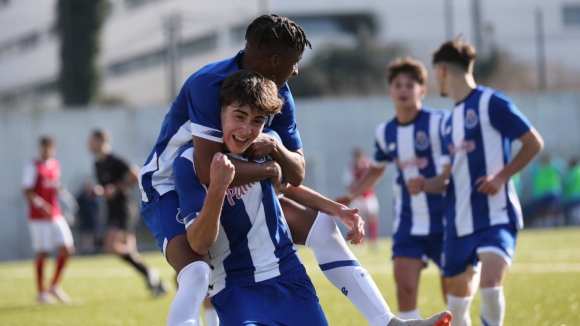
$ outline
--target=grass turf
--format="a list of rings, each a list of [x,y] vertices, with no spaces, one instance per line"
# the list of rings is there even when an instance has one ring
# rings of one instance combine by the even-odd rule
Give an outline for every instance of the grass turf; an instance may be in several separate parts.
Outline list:
[[[87,326],[96,325],[164,325],[173,294],[173,290],[164,298],[153,299],[145,287],[144,280],[132,269],[122,261],[109,256],[77,257],[71,260],[63,278],[63,287],[75,300],[69,305],[38,306],[35,302],[35,289],[34,274],[31,261],[12,262],[0,264],[0,326],[15,325],[83,325]],[[514,264],[508,276],[505,287],[507,306],[505,325],[573,326],[580,324],[580,227],[549,230],[526,230],[520,233]],[[331,325],[365,325],[365,321],[347,299],[326,280],[318,268],[310,250],[302,247],[299,252],[316,287],[321,303]],[[383,240],[378,253],[371,253],[366,246],[352,248],[361,262],[370,272],[393,311],[397,310],[394,283],[390,258],[390,240]],[[432,265],[422,273],[418,304],[423,316],[431,315],[445,308],[440,291],[438,271]],[[162,276],[172,284],[173,272],[159,253],[148,253],[144,255],[147,263],[158,268]],[[479,318],[480,299],[477,295],[471,309],[473,325],[481,325]],[[52,276],[53,264],[47,264],[48,276]]]

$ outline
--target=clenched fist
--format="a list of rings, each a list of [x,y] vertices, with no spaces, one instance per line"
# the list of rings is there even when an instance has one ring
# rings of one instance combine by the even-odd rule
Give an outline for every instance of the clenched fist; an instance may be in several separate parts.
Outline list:
[[[235,173],[235,167],[224,153],[216,153],[213,158],[211,165],[210,174],[210,185],[216,187],[227,189],[229,185],[232,181],[234,177]]]

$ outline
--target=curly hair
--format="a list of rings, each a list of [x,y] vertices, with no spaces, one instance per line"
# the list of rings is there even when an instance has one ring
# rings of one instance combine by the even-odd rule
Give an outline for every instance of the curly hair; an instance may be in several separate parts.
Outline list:
[[[413,59],[407,56],[407,57],[400,58],[393,61],[388,65],[387,72],[388,82],[390,85],[394,78],[403,73],[407,74],[420,85],[424,85],[426,81],[427,77],[427,70],[425,66],[422,62]]]
[[[308,47],[313,48],[310,42],[306,37],[305,31],[298,25],[286,17],[282,17],[274,14],[267,14],[257,18],[247,27],[245,38],[248,44],[257,48],[263,45],[268,46],[284,46],[292,48],[301,53]]]

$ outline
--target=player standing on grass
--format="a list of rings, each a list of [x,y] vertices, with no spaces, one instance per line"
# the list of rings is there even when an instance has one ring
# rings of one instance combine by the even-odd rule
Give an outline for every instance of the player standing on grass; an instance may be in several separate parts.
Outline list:
[[[399,310],[397,315],[403,319],[421,318],[417,304],[417,297],[420,274],[430,259],[440,268],[443,239],[443,196],[439,194],[427,194],[409,195],[406,184],[407,180],[420,174],[432,177],[442,172],[442,154],[439,127],[444,116],[444,112],[423,107],[421,100],[426,92],[427,70],[421,62],[406,57],[393,61],[388,68],[388,92],[395,104],[396,116],[392,119],[379,125],[376,130],[375,141],[376,150],[369,170],[350,188],[350,192],[336,200],[348,205],[350,201],[376,185],[386,170],[388,163],[394,163],[397,169],[393,182],[395,214],[393,237],[393,264]]]
[[[60,162],[54,158],[56,151],[56,144],[53,138],[48,136],[40,137],[39,148],[40,156],[25,166],[23,180],[24,194],[29,204],[29,227],[33,250],[36,252],[36,266],[37,288],[38,292],[37,301],[42,304],[53,303],[51,295],[63,302],[69,302],[69,297],[58,285],[68,258],[74,251],[73,238],[69,227],[60,210],[58,191],[60,184]],[[58,250],[55,273],[48,291],[46,291],[43,281],[45,259],[54,249]]]
[[[365,226],[367,224],[368,236],[372,252],[376,252],[378,249],[379,227],[378,212],[379,214],[379,205],[374,188],[371,187],[363,192],[352,201],[352,206],[359,208],[360,214],[365,220]],[[353,159],[346,173],[345,182],[350,191],[365,174],[370,168],[370,160],[364,153],[363,149],[359,148],[355,148],[353,151]]]
[[[160,296],[166,292],[165,285],[160,280],[157,272],[145,266],[137,249],[136,239],[134,233],[135,221],[131,213],[130,191],[137,183],[138,170],[128,164],[122,159],[111,152],[110,136],[105,130],[97,129],[92,132],[89,139],[89,148],[95,157],[95,172],[100,185],[98,193],[104,196],[107,206],[107,229],[104,241],[104,250],[109,254],[118,256],[136,269],[145,279],[148,287],[155,296]]]
[[[542,149],[544,140],[510,100],[500,92],[477,85],[473,77],[473,66],[476,53],[472,46],[461,41],[455,40],[444,43],[433,55],[433,62],[441,95],[449,95],[457,103],[451,114],[442,125],[443,153],[449,156],[441,174],[433,178],[421,176],[408,182],[409,190],[412,194],[418,193],[422,190],[427,193],[445,193],[446,234],[444,244],[443,270],[447,289],[448,309],[454,314],[454,326],[464,326],[463,317],[467,314],[472,300],[471,277],[474,265],[481,260],[481,321],[486,326],[502,325],[505,313],[505,299],[503,291],[503,284],[513,257],[518,229],[523,227],[520,204],[510,178],[528,164]],[[511,142],[517,139],[521,141],[522,147],[511,161]]]
[[[146,223],[158,240],[158,244],[170,264],[178,274],[179,287],[169,313],[169,325],[179,325],[198,318],[200,311],[189,309],[197,303],[201,304],[206,292],[210,271],[209,267],[203,261],[208,259],[191,250],[182,227],[183,222],[179,217],[179,201],[175,191],[172,163],[177,156],[179,148],[193,139],[195,149],[193,158],[197,176],[202,184],[208,184],[212,159],[216,153],[223,151],[223,134],[221,130],[219,90],[226,77],[240,69],[254,70],[275,82],[279,89],[278,95],[284,102],[281,114],[268,117],[264,125],[278,133],[283,142],[270,135],[261,135],[249,148],[248,157],[258,158],[269,155],[274,161],[259,163],[231,160],[237,171],[231,186],[238,186],[275,177],[283,173],[287,182],[298,186],[303,180],[305,166],[300,136],[296,127],[294,102],[286,81],[298,72],[298,64],[303,52],[310,44],[302,28],[286,18],[275,15],[262,15],[251,23],[246,32],[246,47],[234,57],[208,65],[192,75],[185,83],[166,116],[157,143],[141,171],[140,182],[143,203],[142,212]],[[333,219],[301,205],[282,197],[281,204],[295,244],[305,244],[312,249],[326,277],[347,296],[372,325],[387,324],[392,315],[373,281],[345,245]]]

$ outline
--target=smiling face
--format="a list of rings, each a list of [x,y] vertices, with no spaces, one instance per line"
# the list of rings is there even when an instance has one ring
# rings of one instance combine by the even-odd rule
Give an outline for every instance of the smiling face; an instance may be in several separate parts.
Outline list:
[[[418,82],[407,73],[400,73],[394,77],[390,83],[388,91],[397,108],[413,109],[420,105],[420,101],[426,92],[426,88],[418,83]]]
[[[263,130],[266,119],[266,116],[257,112],[256,110],[252,110],[248,104],[240,107],[230,105],[221,110],[221,123],[222,127],[224,144],[230,152],[240,155],[247,149]]]

